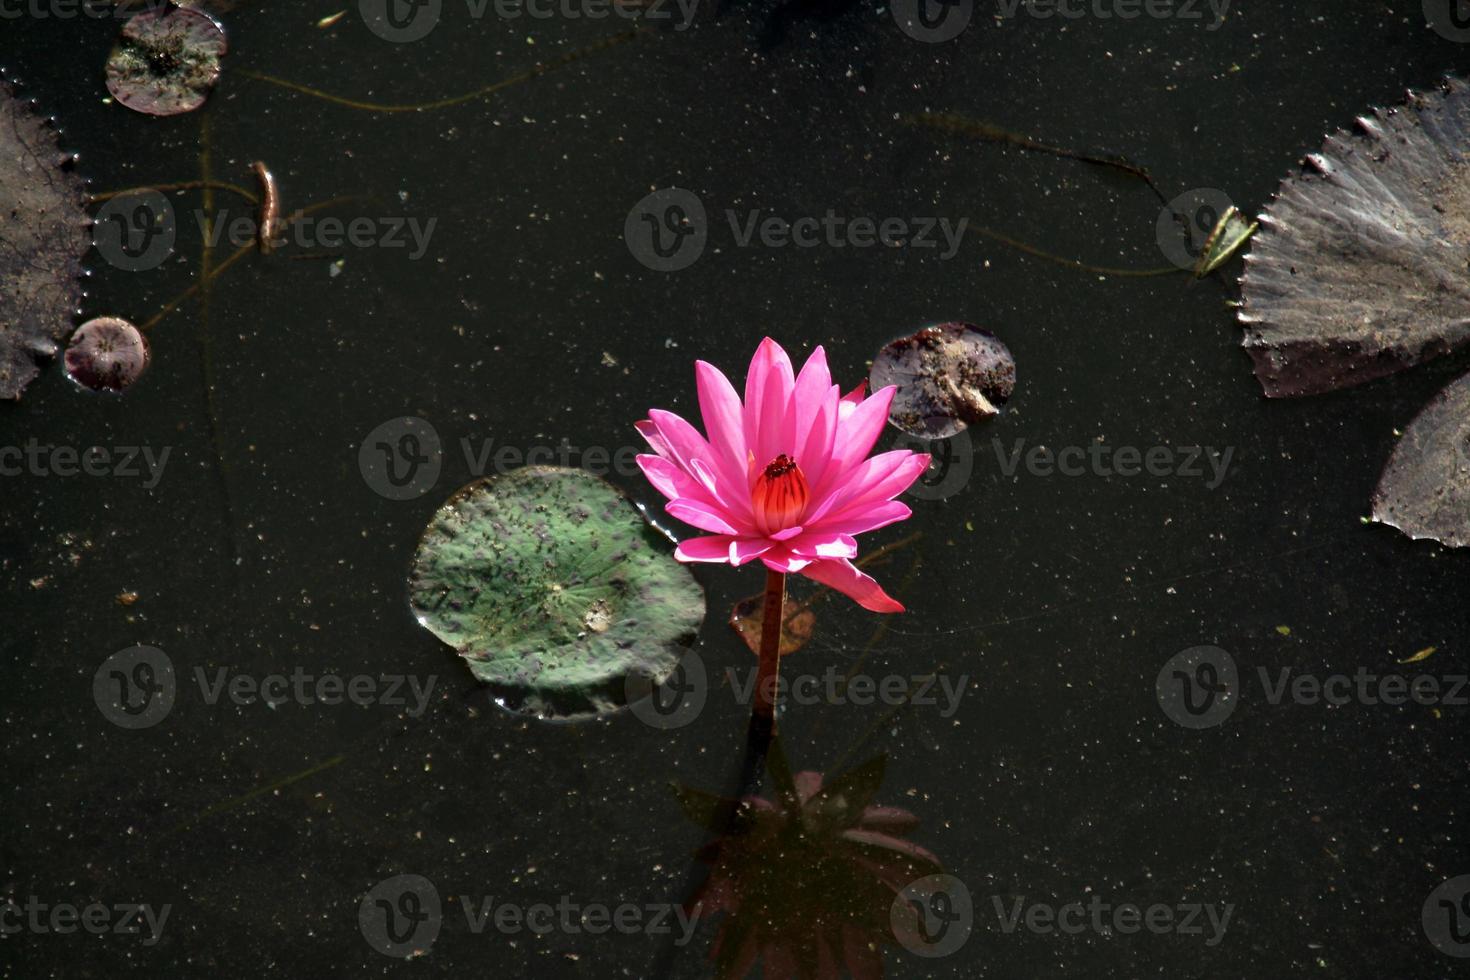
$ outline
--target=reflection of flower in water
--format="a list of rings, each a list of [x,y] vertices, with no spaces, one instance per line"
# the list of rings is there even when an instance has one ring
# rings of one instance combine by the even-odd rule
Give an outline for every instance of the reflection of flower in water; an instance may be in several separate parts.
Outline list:
[[[906,810],[871,804],[882,779],[884,760],[880,757],[824,785],[822,774],[801,771],[783,786],[774,764],[780,798],[775,802],[752,796],[741,801],[738,817],[744,828],[709,843],[698,854],[710,868],[709,877],[689,904],[700,917],[724,912],[712,952],[717,978],[743,978],[759,960],[766,978],[875,978],[883,976],[882,944],[894,942],[889,919],[895,896],[916,879],[942,870],[936,855],[903,838],[915,829],[919,819]],[[681,802],[689,815],[709,827],[736,802],[681,787]]]

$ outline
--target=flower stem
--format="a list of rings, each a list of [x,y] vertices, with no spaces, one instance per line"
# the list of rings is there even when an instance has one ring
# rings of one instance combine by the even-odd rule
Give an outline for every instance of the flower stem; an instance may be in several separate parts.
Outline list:
[[[770,737],[775,734],[776,689],[779,676],[780,649],[784,620],[784,609],[786,574],[768,569],[762,616],[762,629],[752,722],[767,727]]]

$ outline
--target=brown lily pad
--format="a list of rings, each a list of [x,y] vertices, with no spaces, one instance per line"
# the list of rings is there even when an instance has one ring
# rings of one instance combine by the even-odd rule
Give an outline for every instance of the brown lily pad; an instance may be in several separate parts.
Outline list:
[[[1470,374],[1466,374],[1443,390],[1420,412],[1400,439],[1384,471],[1374,497],[1373,520],[1393,526],[1414,539],[1428,538],[1453,547],[1470,547]]]
[[[73,171],[74,158],[61,149],[56,129],[19,97],[12,85],[0,76],[0,183],[7,203],[0,211],[0,399],[18,399],[26,386],[39,374],[38,363],[56,355],[59,342],[71,331],[73,317],[82,297],[82,259],[89,246],[83,182]]]
[[[128,20],[108,60],[106,70],[106,86],[119,103],[141,113],[164,116],[190,112],[204,104],[220,76],[221,61],[228,48],[225,32],[219,21],[197,6],[147,9]]]
[[[136,382],[146,369],[150,360],[150,351],[144,335],[130,322],[116,317],[99,317],[86,322],[72,335],[64,356],[64,365],[69,376],[79,384],[94,391],[122,392]]]
[[[952,322],[931,326],[890,342],[875,357],[869,378],[874,391],[893,384],[899,388],[890,407],[889,422],[912,436],[930,439],[947,439],[973,424],[997,415],[1014,392],[1016,381],[1016,364],[1007,347],[990,332],[967,323]]]
[[[797,652],[809,641],[814,631],[816,620],[815,614],[805,604],[796,602],[789,598],[784,599],[782,628],[779,655],[784,656]],[[763,627],[764,597],[763,593],[741,599],[733,608],[729,620],[730,624],[754,654],[759,655]]]
[[[1470,340],[1470,83],[1452,78],[1435,91],[1410,95],[1402,108],[1373,110],[1356,119],[1354,130],[1330,134],[1319,152],[1307,156],[1304,172],[1287,178],[1263,214],[1246,261],[1239,317],[1257,376],[1268,397],[1292,397],[1331,391],[1382,377],[1449,352]]]

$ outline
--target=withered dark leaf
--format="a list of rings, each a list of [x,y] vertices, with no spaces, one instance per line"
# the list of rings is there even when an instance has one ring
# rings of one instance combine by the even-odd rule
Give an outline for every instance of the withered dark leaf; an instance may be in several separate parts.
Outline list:
[[[1454,547],[1470,546],[1470,374],[1466,374],[1443,390],[1415,418],[1395,448],[1374,495],[1373,519],[1397,528],[1414,539],[1429,538]]]
[[[1410,95],[1402,108],[1374,110],[1355,120],[1355,131],[1330,134],[1319,153],[1309,155],[1303,173],[1286,178],[1263,215],[1246,262],[1239,319],[1246,328],[1244,344],[1254,361],[1256,374],[1269,398],[1310,395],[1364,383],[1446,353],[1470,340],[1470,83],[1451,78],[1438,91]]]
[[[890,407],[890,421],[907,434],[928,439],[948,439],[973,424],[996,415],[1012,395],[1016,384],[1016,364],[1007,347],[990,332],[966,323],[953,322],[931,326],[890,342],[875,356],[869,380],[874,391],[893,384],[899,388]]]
[[[0,333],[0,398],[15,400],[39,372],[38,363],[56,355],[59,341],[71,331],[73,317],[82,298],[82,259],[90,245],[82,179],[70,169],[71,157],[62,151],[55,128],[35,113],[6,79],[0,78],[0,208]]]

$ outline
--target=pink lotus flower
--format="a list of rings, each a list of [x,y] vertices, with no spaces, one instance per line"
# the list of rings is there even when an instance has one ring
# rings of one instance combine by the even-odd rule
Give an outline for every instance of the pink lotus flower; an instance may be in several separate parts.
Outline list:
[[[865,382],[844,397],[832,382],[823,349],[817,346],[797,376],[784,349],[767,337],[755,353],[747,377],[743,404],[726,376],[708,362],[696,361],[698,396],[708,439],[681,417],[655,408],[637,427],[657,455],[638,455],[638,463],[653,486],[670,499],[665,508],[672,517],[712,534],[680,543],[675,556],[685,562],[726,562],[737,566],[758,558],[771,570],[804,575],[844,593],[874,612],[902,612],[904,607],[850,562],[857,555],[857,535],[910,517],[909,506],[892,499],[913,483],[929,464],[929,456],[901,449],[868,457],[886,422],[894,386],[864,397]]]

